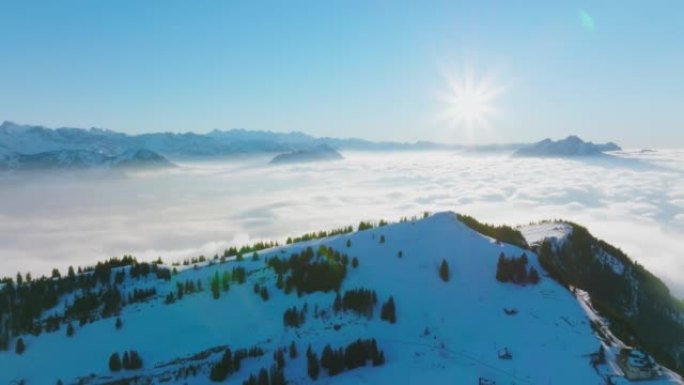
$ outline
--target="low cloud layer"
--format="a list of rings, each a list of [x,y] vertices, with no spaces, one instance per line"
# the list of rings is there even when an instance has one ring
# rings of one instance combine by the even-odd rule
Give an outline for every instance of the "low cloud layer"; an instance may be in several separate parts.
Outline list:
[[[512,158],[504,155],[475,155],[448,153],[383,153],[374,155],[347,153],[344,161],[313,165],[267,166],[267,158],[188,163],[181,163],[181,168],[157,173],[147,173],[118,178],[50,176],[0,179],[0,276],[13,275],[18,271],[44,274],[54,267],[65,268],[69,265],[87,265],[107,257],[129,253],[145,258],[181,259],[201,254],[211,255],[231,245],[260,240],[282,239],[308,231],[332,228],[355,223],[363,219],[397,219],[426,211],[451,210],[469,214],[490,222],[517,224],[544,219],[565,218],[587,226],[592,233],[616,245],[666,281],[677,296],[684,297],[684,152],[661,151],[650,153],[631,153],[616,161],[590,161]]]

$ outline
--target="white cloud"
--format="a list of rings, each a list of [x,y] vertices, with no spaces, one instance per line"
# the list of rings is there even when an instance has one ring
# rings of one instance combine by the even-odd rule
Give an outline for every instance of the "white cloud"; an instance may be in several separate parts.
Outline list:
[[[680,256],[684,231],[684,156],[677,152],[661,152],[646,155],[647,160],[663,167],[637,167],[631,162],[628,166],[557,159],[521,159],[498,155],[468,155],[445,153],[380,153],[376,155],[349,153],[343,162],[273,168],[266,166],[267,158],[185,164],[180,169],[116,179],[35,178],[27,181],[0,181],[0,275],[13,275],[17,270],[47,273],[52,266],[85,265],[106,257],[131,253],[147,258],[180,259],[201,254],[212,255],[228,246],[255,240],[281,239],[304,232],[353,224],[363,219],[395,219],[424,211],[453,210],[470,214],[486,221],[515,224],[550,218],[565,218],[587,226],[594,234],[616,245],[665,280],[679,296],[684,296],[684,262]],[[630,154],[639,163],[639,155]]]

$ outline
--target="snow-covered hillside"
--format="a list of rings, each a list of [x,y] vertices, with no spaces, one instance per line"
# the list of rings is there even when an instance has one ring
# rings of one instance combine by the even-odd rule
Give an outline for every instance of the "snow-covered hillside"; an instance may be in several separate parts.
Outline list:
[[[295,343],[299,353],[296,359],[286,358],[284,373],[289,384],[483,384],[603,384],[605,374],[615,373],[609,364],[596,370],[590,365],[590,355],[602,346],[591,326],[590,317],[571,292],[543,274],[538,284],[521,285],[496,281],[495,277],[501,252],[508,258],[528,253],[529,265],[542,272],[535,255],[512,245],[501,244],[464,226],[453,213],[439,213],[429,217],[260,251],[256,260],[247,254],[241,262],[233,258],[180,266],[169,282],[151,277],[133,281],[128,274],[120,287],[129,294],[133,289],[156,288],[156,296],[148,301],[125,306],[121,312],[122,328],[115,329],[115,316],[76,327],[73,336],[67,338],[64,325],[56,332],[22,336],[27,349],[20,356],[12,350],[0,352],[0,384],[26,379],[26,384],[54,384],[60,379],[64,383],[105,384],[117,379],[139,376],[142,383],[189,384],[210,384],[209,367],[219,360],[226,345],[233,350],[258,346],[266,353],[261,357],[244,359],[240,370],[228,377],[227,383],[242,383],[249,375],[272,365],[274,350]],[[351,312],[333,312],[335,293],[287,294],[277,288],[277,276],[264,262],[275,257],[286,258],[311,246],[316,251],[321,245],[359,259],[357,268],[350,263],[339,292],[360,288],[375,290],[378,298],[371,319]],[[316,382],[307,375],[306,349],[310,345],[319,356],[324,346],[343,347],[359,338],[375,338],[386,359],[384,365],[358,368],[330,377],[324,369]],[[108,364],[111,353],[136,349],[144,361],[142,370],[111,373]],[[244,267],[248,273],[244,285],[231,281],[229,291],[224,291],[214,300],[209,284],[216,273],[231,272],[234,267]],[[205,289],[165,305],[167,294],[176,292],[177,283],[201,281]],[[301,310],[306,305],[305,321],[298,329],[283,326],[284,311],[294,306]],[[396,305],[396,324],[380,320],[380,307],[391,295]],[[449,281],[441,280],[439,272],[443,260],[449,265]],[[65,302],[72,302],[74,298],[62,298],[59,305],[44,316],[60,312]],[[268,300],[255,293],[254,284],[267,288]],[[192,366],[196,375],[179,376],[181,369]],[[677,383],[673,376],[646,384]],[[530,232],[537,240],[546,236],[539,228]]]

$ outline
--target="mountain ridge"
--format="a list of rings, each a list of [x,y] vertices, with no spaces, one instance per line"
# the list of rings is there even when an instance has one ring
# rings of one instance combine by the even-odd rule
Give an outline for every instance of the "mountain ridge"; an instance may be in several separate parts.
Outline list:
[[[516,283],[497,280],[497,259],[512,258],[540,271],[544,270],[532,250],[503,243],[495,238],[520,238],[515,228],[487,225],[449,211],[419,218],[406,218],[394,224],[362,222],[356,230],[348,228],[291,239],[286,245],[260,243],[251,247],[227,250],[222,257],[189,260],[180,265],[138,263],[129,258],[111,265],[100,264],[80,275],[66,275],[49,283],[96,282],[89,292],[97,296],[98,288],[110,287],[96,298],[104,303],[88,313],[86,321],[77,326],[78,314],[70,311],[72,328],[71,337],[53,329],[41,335],[21,334],[26,344],[21,354],[0,351],[0,365],[13,370],[0,372],[0,382],[25,378],[37,383],[54,383],[56,379],[102,385],[137,380],[173,384],[211,384],[210,374],[221,361],[223,352],[253,347],[262,349],[262,355],[246,357],[229,375],[229,381],[239,383],[272,364],[278,373],[278,351],[294,343],[300,356],[283,359],[282,373],[291,384],[317,383],[452,383],[474,384],[605,383],[609,377],[621,384],[633,383],[619,375],[615,362],[602,363],[593,361],[605,347],[607,360],[614,360],[623,350],[605,342],[573,294],[545,274],[538,283]],[[337,309],[336,291],[301,291],[292,277],[299,268],[324,264],[342,269],[338,299],[360,288],[378,295],[368,313]],[[384,353],[383,363],[346,369],[335,374],[323,366],[315,382],[307,372],[311,356],[303,353],[309,349],[317,358],[330,344],[335,349],[359,339],[372,339]],[[111,354],[128,349],[138,351],[144,363],[142,369],[113,372],[106,365]],[[49,366],[55,351],[82,358],[78,363]],[[682,384],[677,376],[662,367],[662,376],[648,384]],[[129,299],[119,309],[108,306],[111,289]],[[396,316],[391,323],[383,314],[390,297],[396,305]],[[40,317],[60,315],[65,309],[62,300]],[[68,294],[66,303],[72,310],[82,294]],[[299,326],[290,326],[293,308],[302,317]],[[132,294],[154,289],[153,295],[139,301]],[[186,291],[189,282],[203,286],[203,290]],[[7,295],[9,281],[5,280],[0,295]],[[537,232],[536,240],[545,239],[546,229]],[[221,276],[233,277],[223,289]],[[486,236],[472,228],[478,228],[495,237]],[[179,296],[179,283],[186,294]],[[29,285],[40,285],[41,280],[35,280]]]

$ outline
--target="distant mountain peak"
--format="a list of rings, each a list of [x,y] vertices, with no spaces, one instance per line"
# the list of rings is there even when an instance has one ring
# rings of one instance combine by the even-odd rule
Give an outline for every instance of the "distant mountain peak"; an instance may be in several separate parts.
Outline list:
[[[343,159],[342,155],[336,151],[333,147],[325,143],[321,143],[310,148],[277,155],[271,160],[271,164],[299,163],[304,162],[311,162],[324,161],[339,160]]]
[[[548,138],[534,144],[519,149],[514,155],[519,156],[546,157],[566,157],[589,156],[599,156],[608,151],[618,151],[622,149],[616,144],[611,142],[603,144],[595,144],[591,142],[586,142],[576,135],[569,135],[567,138],[556,141]]]

